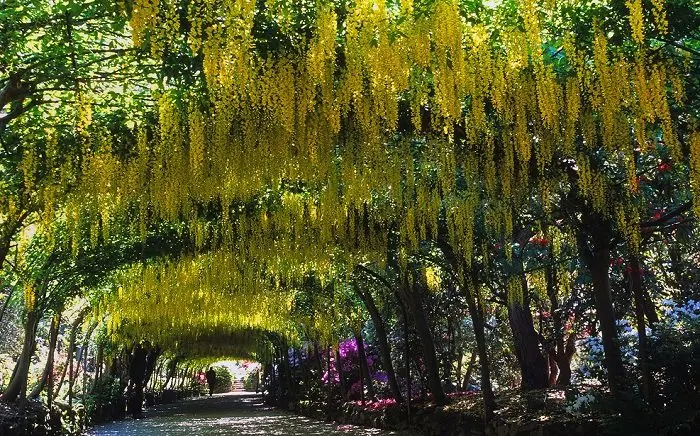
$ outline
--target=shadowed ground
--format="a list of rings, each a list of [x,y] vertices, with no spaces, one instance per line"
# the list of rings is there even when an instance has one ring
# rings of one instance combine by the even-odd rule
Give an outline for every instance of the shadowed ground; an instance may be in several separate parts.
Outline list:
[[[263,405],[261,396],[242,393],[227,393],[181,401],[175,404],[157,406],[146,411],[146,418],[139,420],[128,419],[93,428],[87,434],[96,436],[117,435],[237,435],[357,435],[398,435],[399,433],[346,425],[338,425],[317,421]]]

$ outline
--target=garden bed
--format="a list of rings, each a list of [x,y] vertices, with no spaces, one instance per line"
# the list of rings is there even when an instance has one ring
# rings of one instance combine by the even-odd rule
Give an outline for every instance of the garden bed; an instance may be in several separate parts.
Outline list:
[[[578,436],[603,433],[602,420],[591,413],[571,413],[566,410],[566,398],[564,390],[543,390],[525,394],[520,391],[509,391],[497,396],[498,409],[494,420],[485,428],[483,420],[483,412],[481,396],[475,393],[450,395],[448,403],[443,406],[436,406],[427,401],[417,401],[412,405],[410,425],[407,419],[406,406],[390,401],[384,400],[362,404],[358,401],[332,404],[312,401],[301,401],[289,403],[288,408],[297,413],[313,418],[336,422],[340,424],[351,424],[393,430],[412,430],[425,435],[467,435],[471,436],[490,435],[525,435],[529,434]]]
[[[57,406],[50,409],[40,402],[28,401],[22,406],[0,402],[0,435],[4,436],[35,435],[58,435],[62,433],[62,426],[61,411]]]
[[[552,389],[524,392],[517,390],[503,392],[496,396],[498,407],[495,418],[485,428],[481,395],[474,393],[449,395],[448,403],[443,406],[436,406],[427,401],[417,401],[412,405],[410,424],[407,420],[406,407],[391,400],[383,400],[362,404],[358,401],[328,404],[314,401],[300,401],[289,403],[288,408],[297,413],[320,420],[392,430],[412,430],[421,435],[492,436],[540,435],[561,436],[614,435],[628,434],[693,435],[700,426],[700,412],[674,423],[668,416],[655,415],[643,407],[626,402],[615,403],[600,386],[579,386],[568,390]]]

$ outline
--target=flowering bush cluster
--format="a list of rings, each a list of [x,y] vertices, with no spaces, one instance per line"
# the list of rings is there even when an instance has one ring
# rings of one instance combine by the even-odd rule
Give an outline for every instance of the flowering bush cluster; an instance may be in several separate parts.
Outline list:
[[[653,330],[646,328],[647,335],[655,346],[660,347],[666,342],[673,341],[679,333],[685,333],[690,329],[696,328],[700,321],[700,301],[690,300],[683,304],[677,304],[671,300],[664,300],[661,305],[664,315],[660,323]],[[603,364],[604,355],[602,339],[599,335],[585,338],[578,341],[579,359],[579,365],[576,375],[582,379],[597,380],[603,382],[606,376],[606,371]],[[638,351],[638,332],[628,320],[618,320],[617,325],[623,361],[627,366],[636,367]]]
[[[360,380],[359,353],[357,342],[353,337],[344,341],[339,344],[338,354],[340,359],[340,370],[347,385],[347,393],[350,398],[359,398],[361,394],[362,385]],[[376,386],[381,387],[388,383],[388,375],[383,371],[377,371],[377,356],[373,353],[371,348],[365,345],[366,362],[372,381]],[[323,384],[340,384],[340,378],[335,352],[330,355],[330,368],[325,371],[321,378]],[[365,380],[365,385],[369,381]]]
[[[700,301],[690,300],[686,303],[682,305],[677,305],[671,300],[663,300],[662,305],[665,312],[665,320],[667,324],[674,325],[678,328],[681,328],[689,322],[700,320]]]
[[[387,399],[382,399],[374,401],[366,401],[363,407],[367,410],[382,410],[397,404],[396,400],[393,398],[385,398]],[[354,401],[351,403],[357,406],[362,406],[362,401]]]
[[[577,347],[580,352],[579,366],[576,372],[576,376],[582,379],[595,380],[602,382],[606,380],[606,370],[604,366],[604,353],[602,339],[600,335],[583,338],[577,342]],[[623,362],[627,365],[631,366],[635,365],[637,359],[638,343],[638,333],[628,320],[617,320],[618,336],[621,350]],[[649,335],[652,332],[647,329]]]
[[[565,409],[568,413],[576,415],[589,410],[592,405],[596,402],[596,396],[590,391],[586,391],[576,396],[574,400],[568,403]]]

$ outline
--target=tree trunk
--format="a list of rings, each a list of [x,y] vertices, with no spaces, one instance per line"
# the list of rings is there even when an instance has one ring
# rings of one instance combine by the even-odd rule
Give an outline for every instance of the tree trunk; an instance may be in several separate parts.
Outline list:
[[[370,292],[363,292],[357,283],[353,281],[353,287],[356,294],[360,297],[368,311],[375,329],[375,335],[378,342],[380,354],[383,366],[387,374],[389,385],[393,395],[397,402],[402,402],[403,400],[399,386],[397,381],[393,363],[391,359],[391,349],[388,342],[385,324]]]
[[[318,371],[318,378],[321,378],[323,375],[323,368],[321,354],[319,344],[317,340],[314,340],[313,342],[315,362],[317,371]]]
[[[32,390],[28,396],[31,400],[37,398],[41,393],[46,385],[49,378],[53,377],[54,357],[60,325],[60,314],[56,314],[53,318],[49,334],[49,347],[47,361],[44,369],[37,385]]]
[[[547,292],[550,302],[554,333],[554,351],[550,350],[550,357],[552,357],[558,371],[556,379],[553,381],[560,386],[570,386],[572,373],[571,368],[571,360],[575,351],[575,336],[572,332],[565,341],[566,332],[565,329],[564,318],[566,314],[562,312],[559,302],[558,291],[559,284],[556,269],[550,265],[545,269],[545,276]],[[550,246],[550,259],[553,259],[553,253]]]
[[[463,363],[464,353],[461,347],[457,354],[456,359],[457,365],[455,374],[456,378],[455,382],[458,390],[460,390],[463,385],[462,369]]]
[[[331,382],[332,371],[331,354],[331,345],[327,344],[325,348],[326,352],[327,364],[328,386],[328,400],[327,402],[329,405],[332,397],[332,389],[333,385]],[[300,359],[299,367],[301,368],[301,357]]]
[[[626,377],[621,355],[614,309],[610,289],[609,274],[610,252],[608,247],[598,247],[595,253],[585,256],[592,278],[596,311],[600,323],[604,352],[604,361],[609,385],[612,395],[619,398],[619,394],[626,389]]]
[[[484,408],[484,419],[486,425],[495,417],[496,404],[490,377],[489,359],[486,342],[484,313],[476,295],[478,285],[475,274],[472,278],[473,283],[467,284],[466,288],[468,307],[472,321],[480,364],[481,376],[481,389]]]
[[[31,211],[24,207],[25,205],[20,204],[18,208],[16,208],[14,213],[10,213],[6,218],[4,222],[0,224],[0,271],[3,269],[4,263],[10,250],[13,239],[19,231],[28,217]],[[10,82],[8,82],[4,88],[0,92],[0,111],[5,103],[3,100],[3,91],[7,91]],[[0,123],[0,130],[2,130],[2,126]]]
[[[40,319],[40,315],[37,311],[33,310],[27,313],[27,319],[25,323],[25,334],[22,351],[18,362],[17,369],[4,392],[0,396],[0,400],[7,402],[22,401],[26,399],[26,391],[31,359],[34,353],[36,345],[36,333]]]
[[[104,357],[104,346],[101,342],[98,347],[97,352],[95,368],[95,377],[93,381],[92,390],[95,390],[99,381],[102,377],[103,373]]]
[[[649,367],[648,345],[646,332],[646,328],[644,296],[641,271],[638,256],[632,255],[630,259],[629,281],[634,299],[636,320],[638,333],[638,354],[639,366],[641,374],[641,388],[644,399],[650,403],[653,389],[652,385],[653,381]]]
[[[2,325],[5,314],[8,306],[15,290],[15,287],[11,287],[9,292],[3,303],[2,309],[0,311],[0,325]],[[0,265],[1,267],[1,262]]]
[[[508,305],[508,312],[509,322],[513,336],[515,353],[519,363],[521,375],[521,388],[525,390],[538,389],[542,389],[548,387],[548,363],[547,359],[540,350],[540,344],[539,337],[534,328],[533,321],[528,302],[529,298],[524,297],[523,305],[517,302]]]
[[[462,388],[463,392],[468,390],[471,378],[476,361],[478,350],[476,349],[472,351],[469,364],[468,364],[466,373],[463,381]]]
[[[411,350],[409,338],[409,331],[408,316],[405,304],[403,302],[397,292],[394,293],[401,310],[403,324],[404,342],[404,353],[405,355],[404,360],[406,372],[407,396],[406,400],[407,410],[407,423],[410,424],[412,416],[412,383],[410,367],[410,362]]]
[[[169,363],[168,368],[168,372],[167,376],[163,385],[163,389],[167,389],[167,387],[170,381],[175,377],[177,369],[177,359],[173,358]]]
[[[453,249],[447,241],[444,231],[442,235],[438,235],[437,242],[446,258],[447,262],[451,267],[453,275],[456,277],[460,268],[464,273],[465,280],[461,285],[466,297],[468,309],[472,322],[477,348],[478,357],[480,362],[481,388],[484,411],[484,420],[486,425],[495,417],[496,404],[490,377],[490,373],[488,353],[486,342],[485,329],[485,322],[483,308],[479,298],[478,291],[479,282],[476,272],[468,266],[463,256],[458,259]]]
[[[376,398],[376,393],[375,393],[368,365],[368,363],[364,345],[364,342],[361,331],[353,332],[357,344],[361,375],[366,383],[368,395],[370,401],[374,401]]]
[[[93,331],[97,327],[97,322],[93,322],[86,331],[82,347],[75,363],[75,367],[73,367],[73,352],[69,361],[70,366],[69,379],[69,391],[68,393],[69,405],[72,405],[72,399],[73,399],[75,383],[80,372],[81,362],[86,362],[87,358],[88,343]],[[85,382],[85,377],[83,377],[83,382]],[[84,369],[85,365],[83,365]]]
[[[9,237],[3,234],[0,241],[0,270],[2,270],[3,265],[9,251],[12,238],[11,236]]]
[[[557,382],[560,370],[559,371],[558,365],[555,358],[551,353],[546,357],[548,357],[549,370],[548,379],[548,386],[555,386]]]
[[[404,283],[402,293],[405,297],[406,303],[412,315],[418,336],[420,339],[424,356],[424,362],[427,374],[428,385],[433,397],[433,402],[438,405],[446,404],[446,397],[444,393],[440,379],[435,347],[431,329],[429,325],[421,299],[420,292],[415,285],[411,287],[406,283]]]
[[[147,353],[146,362],[146,367],[144,383],[144,388],[147,386],[152,376],[155,372],[160,357],[163,351],[157,346],[150,348]]]
[[[508,305],[509,324],[512,332],[516,357],[519,363],[521,376],[521,386],[522,390],[542,389],[549,386],[549,367],[547,357],[540,348],[540,336],[535,329],[531,312],[529,291],[525,274],[521,272],[520,277],[523,298],[522,304],[518,301]],[[517,265],[520,271],[524,270],[521,259]]]
[[[57,397],[63,384],[68,369],[69,363],[73,358],[73,355],[75,351],[75,345],[77,337],[78,329],[83,319],[87,312],[87,309],[82,310],[73,322],[71,326],[71,332],[69,340],[68,351],[67,349],[68,360],[65,365],[58,383],[55,388],[52,396]]]
[[[653,328],[655,324],[659,322],[659,317],[656,311],[655,305],[652,301],[647,288],[643,288],[644,302],[644,310],[646,317],[649,322],[651,328]]]
[[[557,382],[557,385],[562,386],[569,386],[571,383],[572,372],[571,367],[571,361],[576,350],[575,341],[576,339],[574,334],[570,334],[566,341],[563,349],[561,352],[557,351],[556,361],[559,371]]]
[[[347,401],[347,391],[342,371],[342,366],[340,353],[338,348],[336,348],[335,353],[335,369],[338,375],[339,380],[339,384],[341,396],[344,401]]]
[[[68,367],[68,402],[69,408],[72,408],[73,392],[74,381],[75,377],[74,364],[74,352],[69,356]]]
[[[83,368],[85,368],[85,364],[87,363],[89,346],[89,341],[92,335],[98,324],[97,322],[93,322],[86,331],[83,341],[83,345],[81,349],[81,353],[78,358],[77,363],[76,373],[79,373],[80,369],[81,361],[83,364]]]

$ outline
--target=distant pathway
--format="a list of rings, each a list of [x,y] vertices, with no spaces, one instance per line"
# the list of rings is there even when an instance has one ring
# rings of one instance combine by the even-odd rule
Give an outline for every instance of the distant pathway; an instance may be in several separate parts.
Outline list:
[[[146,410],[144,419],[138,420],[128,419],[93,428],[88,434],[93,436],[124,435],[154,436],[159,435],[186,435],[190,436],[209,435],[349,435],[395,435],[399,433],[346,425],[338,425],[317,421],[263,405],[261,396],[244,393],[228,393],[185,400],[172,404],[159,406]]]

